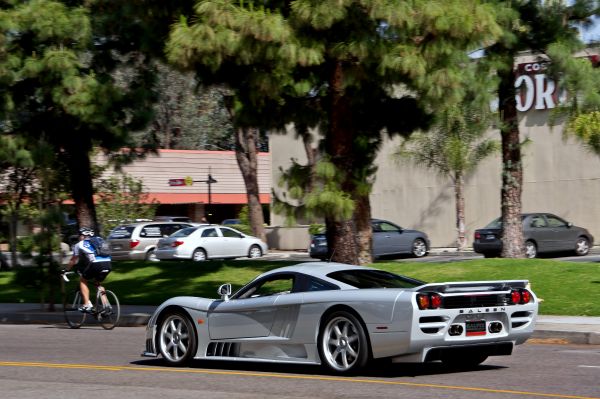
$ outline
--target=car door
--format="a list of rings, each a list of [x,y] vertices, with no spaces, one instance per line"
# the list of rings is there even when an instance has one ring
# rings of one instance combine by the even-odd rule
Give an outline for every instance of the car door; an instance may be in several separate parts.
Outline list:
[[[536,242],[538,252],[553,251],[552,232],[548,225],[547,221],[544,215],[538,214],[540,215],[532,215],[524,220],[524,235],[526,240],[531,239]]]
[[[225,255],[224,254],[226,249],[224,245],[222,237],[220,236],[217,228],[213,227],[207,227],[196,233],[196,237],[198,237],[199,242],[197,246],[203,247],[209,258],[213,258]]]
[[[233,257],[246,256],[248,248],[246,248],[247,244],[243,238],[244,236],[239,232],[233,229],[225,227],[219,227],[222,235],[223,247],[224,251],[223,255],[229,257]]]
[[[575,242],[577,238],[578,232],[571,229],[569,223],[562,219],[552,214],[547,214],[546,218],[548,222],[548,226],[551,232],[551,239],[554,250],[559,251],[572,250],[575,246]]]
[[[292,293],[294,287],[295,275],[287,273],[282,273],[264,278],[250,284],[228,301],[215,301],[209,310],[208,317],[209,334],[211,340],[225,339],[254,338],[269,336],[279,310],[283,309],[287,310],[290,305],[289,301],[281,301],[277,304],[279,298]],[[293,294],[294,297],[299,296],[298,301],[302,294]]]
[[[374,228],[373,235],[374,239],[373,252],[373,256],[379,256],[385,254],[396,254],[410,251],[411,240],[404,237],[402,228],[389,222],[383,221],[372,222]],[[375,245],[376,240],[378,245]]]

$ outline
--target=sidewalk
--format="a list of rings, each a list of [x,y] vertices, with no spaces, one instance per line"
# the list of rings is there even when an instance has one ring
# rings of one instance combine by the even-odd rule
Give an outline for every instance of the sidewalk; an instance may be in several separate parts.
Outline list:
[[[558,316],[539,315],[532,339],[539,340],[553,340],[563,343],[600,345],[600,317]],[[39,304],[5,304],[0,304],[0,324],[65,324],[64,318],[60,305],[56,305],[56,312],[48,312],[41,309]],[[121,310],[120,327],[145,326],[156,307],[152,306],[144,306],[122,305]]]

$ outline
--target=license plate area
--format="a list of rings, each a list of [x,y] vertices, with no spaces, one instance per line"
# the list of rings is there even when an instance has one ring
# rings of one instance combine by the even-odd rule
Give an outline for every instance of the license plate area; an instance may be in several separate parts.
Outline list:
[[[489,234],[487,235],[486,235],[485,239],[488,240],[494,240],[496,238],[494,234]]]
[[[485,320],[476,320],[474,321],[466,321],[465,329],[466,333],[466,336],[481,336],[486,334],[486,325]]]

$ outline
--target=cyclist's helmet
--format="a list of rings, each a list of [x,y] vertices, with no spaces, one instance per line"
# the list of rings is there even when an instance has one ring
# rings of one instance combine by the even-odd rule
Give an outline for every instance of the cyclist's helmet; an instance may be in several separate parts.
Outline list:
[[[83,227],[79,229],[79,234],[85,236],[91,237],[94,236],[94,230],[88,227]]]

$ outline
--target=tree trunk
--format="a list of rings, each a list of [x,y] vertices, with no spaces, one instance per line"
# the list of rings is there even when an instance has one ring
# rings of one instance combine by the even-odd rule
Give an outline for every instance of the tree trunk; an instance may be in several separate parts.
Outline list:
[[[74,139],[66,149],[66,160],[69,170],[72,196],[75,203],[76,215],[77,220],[80,227],[84,226],[93,228],[97,231],[97,220],[93,196],[94,192],[91,173],[91,163],[89,155],[90,147],[89,141],[82,139]]]
[[[521,200],[523,174],[519,130],[514,86],[515,76],[513,68],[500,74],[501,81],[499,87],[499,100],[502,123],[501,131],[502,145],[502,182],[501,199],[502,221],[502,257],[509,258],[521,258],[525,257],[521,216],[522,207]]]
[[[244,180],[246,188],[248,205],[248,211],[251,228],[254,236],[266,242],[266,236],[264,226],[264,217],[259,196],[259,189],[257,173],[258,166],[256,145],[258,137],[258,129],[254,128],[238,128],[236,132],[236,159]]]
[[[464,186],[464,180],[463,176],[458,172],[455,177],[454,187],[455,191],[456,220],[457,232],[457,247],[458,251],[463,251],[466,249],[467,243],[465,231],[465,209]]]
[[[326,139],[326,149],[332,161],[343,175],[342,191],[350,194],[352,199],[356,200],[354,183],[352,182],[353,158],[352,145],[355,135],[350,102],[345,93],[343,81],[343,66],[341,61],[336,61],[333,67],[330,83],[331,104],[329,133]],[[335,225],[335,229],[330,232],[328,224],[328,243],[332,252],[332,260],[342,263],[353,264],[359,264],[358,253],[358,246],[355,234],[354,223],[350,220],[327,223]]]
[[[372,254],[372,229],[370,221],[371,215],[369,195],[362,195],[357,198],[354,216],[356,227],[358,258],[358,265],[364,265],[372,263],[373,259]]]

